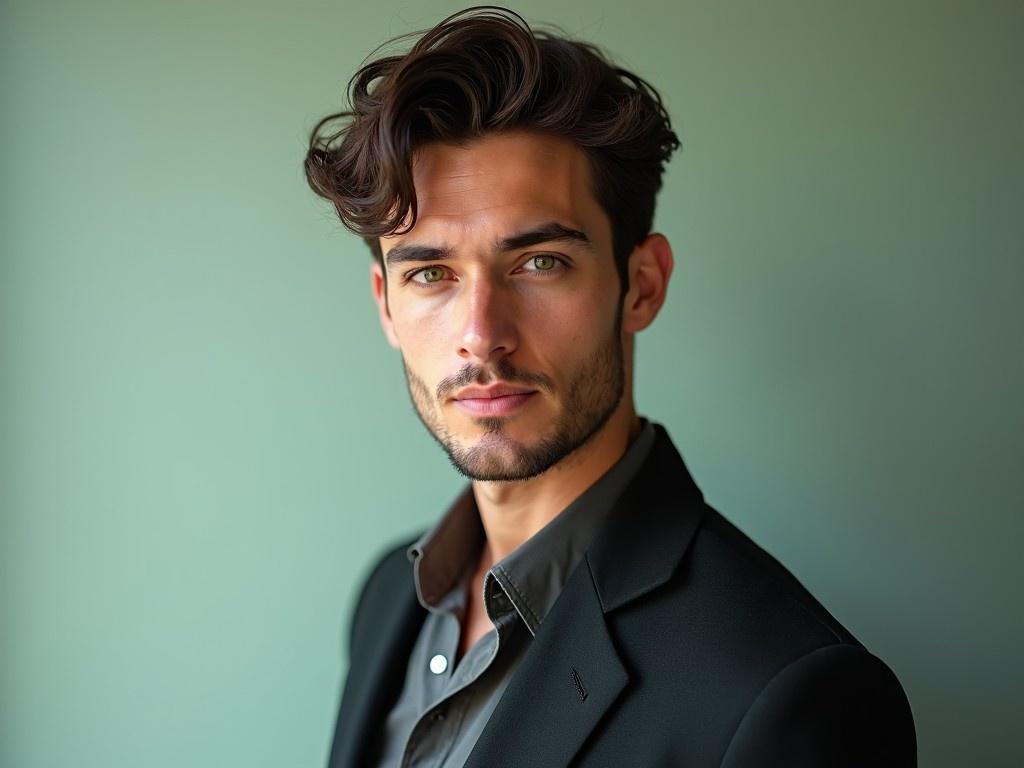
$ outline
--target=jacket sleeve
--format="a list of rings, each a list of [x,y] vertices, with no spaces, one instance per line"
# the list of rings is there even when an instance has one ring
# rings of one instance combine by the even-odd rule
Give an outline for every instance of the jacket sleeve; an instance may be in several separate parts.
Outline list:
[[[909,703],[896,677],[886,665],[859,645],[841,643],[820,648],[787,665],[766,685],[742,719],[722,760],[722,768],[785,768],[889,766],[900,768],[916,767],[916,737]]]

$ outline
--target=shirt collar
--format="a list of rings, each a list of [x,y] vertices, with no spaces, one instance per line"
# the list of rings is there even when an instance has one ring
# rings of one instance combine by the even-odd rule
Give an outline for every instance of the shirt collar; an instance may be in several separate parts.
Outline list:
[[[435,611],[442,609],[441,600],[462,582],[469,568],[475,563],[485,539],[485,534],[476,505],[471,485],[467,485],[451,505],[435,526],[422,535],[419,539],[407,548],[407,557],[414,565],[413,570],[417,596],[423,607]]]

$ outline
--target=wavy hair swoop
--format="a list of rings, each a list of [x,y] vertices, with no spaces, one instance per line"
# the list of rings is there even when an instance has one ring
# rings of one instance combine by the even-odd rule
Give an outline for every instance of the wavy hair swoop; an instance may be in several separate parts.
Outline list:
[[[569,138],[586,153],[592,170],[593,192],[612,224],[614,254],[624,292],[626,284],[626,264],[632,248],[650,232],[664,165],[680,144],[658,92],[642,78],[614,65],[596,46],[533,29],[513,11],[495,6],[478,6],[453,14],[429,30],[396,38],[385,45],[420,36],[407,54],[384,56],[364,63],[351,79],[346,90],[349,109],[324,117],[312,130],[303,169],[313,191],[332,202],[344,226],[365,238],[375,257],[382,259],[378,236],[408,232],[415,223],[418,209],[411,168],[417,148],[429,142],[463,143],[492,132],[527,129]]]

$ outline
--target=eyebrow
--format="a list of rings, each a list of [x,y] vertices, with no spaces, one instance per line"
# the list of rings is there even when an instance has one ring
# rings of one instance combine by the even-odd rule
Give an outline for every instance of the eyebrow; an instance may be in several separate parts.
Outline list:
[[[499,239],[494,246],[495,253],[503,253],[549,242],[569,242],[588,249],[592,248],[591,240],[584,232],[552,221],[526,231]],[[451,258],[453,254],[452,248],[410,244],[403,244],[393,248],[386,254],[386,261],[389,268],[402,263],[411,262],[440,261]]]

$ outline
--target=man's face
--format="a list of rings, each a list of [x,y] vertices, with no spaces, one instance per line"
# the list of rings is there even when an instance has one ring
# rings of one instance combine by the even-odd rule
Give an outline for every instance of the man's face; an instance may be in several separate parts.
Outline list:
[[[373,285],[386,334],[402,355],[409,391],[420,418],[460,472],[476,480],[524,480],[547,470],[584,443],[604,425],[622,400],[625,383],[620,287],[613,259],[611,223],[592,195],[589,164],[583,152],[568,140],[529,133],[490,135],[460,147],[432,143],[418,151],[413,169],[419,212],[415,228],[403,235],[380,238],[387,278],[373,265]]]

